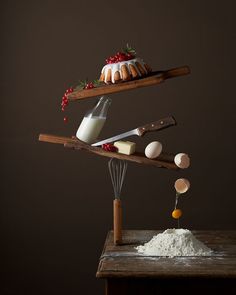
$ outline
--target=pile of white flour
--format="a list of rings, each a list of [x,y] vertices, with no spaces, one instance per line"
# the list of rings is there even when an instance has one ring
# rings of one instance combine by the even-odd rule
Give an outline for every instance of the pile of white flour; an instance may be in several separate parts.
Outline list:
[[[135,248],[138,252],[143,254],[147,256],[166,256],[170,257],[181,256],[207,256],[212,255],[212,250],[205,245],[200,241],[192,234],[190,230],[184,229],[168,229],[161,233],[156,235],[148,242]]]

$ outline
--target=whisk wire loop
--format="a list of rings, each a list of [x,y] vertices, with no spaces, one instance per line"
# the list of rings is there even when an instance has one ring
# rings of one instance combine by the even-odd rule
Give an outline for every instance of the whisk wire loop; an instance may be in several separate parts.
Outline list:
[[[120,196],[124,180],[126,173],[127,167],[127,163],[126,161],[113,158],[111,158],[108,163],[109,170],[113,187],[115,198],[120,198]]]

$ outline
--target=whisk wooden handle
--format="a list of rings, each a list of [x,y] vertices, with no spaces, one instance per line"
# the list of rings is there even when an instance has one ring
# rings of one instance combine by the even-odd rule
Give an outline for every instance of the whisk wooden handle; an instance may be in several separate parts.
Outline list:
[[[114,244],[118,245],[122,243],[122,213],[121,200],[119,199],[114,199],[113,204],[113,220],[114,238]]]

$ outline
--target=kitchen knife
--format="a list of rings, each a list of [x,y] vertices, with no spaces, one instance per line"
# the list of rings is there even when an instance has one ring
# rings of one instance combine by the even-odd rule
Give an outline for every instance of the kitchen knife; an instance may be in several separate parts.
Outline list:
[[[112,142],[120,140],[120,139],[128,137],[133,135],[142,136],[147,132],[156,131],[160,130],[176,125],[177,123],[174,118],[175,117],[170,116],[151,123],[145,125],[129,131],[109,138],[92,144],[92,146],[100,146],[103,144]]]

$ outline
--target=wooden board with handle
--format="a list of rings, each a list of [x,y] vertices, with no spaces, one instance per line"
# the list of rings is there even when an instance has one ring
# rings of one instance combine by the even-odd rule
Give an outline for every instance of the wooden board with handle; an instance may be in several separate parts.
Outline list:
[[[163,82],[167,79],[181,76],[186,75],[190,73],[190,68],[187,66],[181,66],[183,67],[174,68],[169,70],[163,71],[157,71],[153,73],[146,77],[133,80],[127,82],[123,82],[115,84],[108,84],[110,85],[103,84],[100,86],[90,89],[86,89],[88,90],[83,89],[75,91],[68,95],[68,99],[71,101],[75,101],[88,98],[109,94],[119,92],[135,89],[148,86],[157,85]]]
[[[39,134],[39,141],[58,144],[63,144],[65,147],[79,150],[83,150],[100,156],[120,159],[146,165],[150,165],[155,166],[161,168],[165,168],[175,170],[180,169],[175,165],[174,160],[174,155],[166,154],[162,153],[158,158],[154,159],[149,159],[145,157],[144,153],[138,152],[132,155],[127,155],[114,152],[109,152],[104,150],[100,147],[94,147],[79,140],[74,137],[67,137],[45,134]]]

